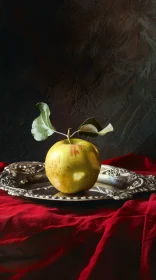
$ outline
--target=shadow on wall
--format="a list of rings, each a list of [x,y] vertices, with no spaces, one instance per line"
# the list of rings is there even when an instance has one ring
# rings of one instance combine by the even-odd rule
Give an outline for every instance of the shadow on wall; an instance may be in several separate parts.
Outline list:
[[[155,128],[156,118],[155,102],[156,28],[155,16],[156,10],[156,1],[119,0],[101,1],[103,0],[47,1],[42,2],[26,0],[21,1],[5,1],[1,7],[2,18],[0,25],[1,36],[4,59],[0,78],[2,82],[1,90],[3,94],[1,98],[3,106],[0,118],[5,120],[0,133],[0,153],[5,160],[38,159],[43,161],[47,148],[59,138],[55,137],[42,143],[35,143],[30,134],[31,122],[38,113],[34,107],[35,103],[42,100],[47,102],[51,106],[53,122],[58,129],[65,133],[68,127],[75,129],[86,117],[95,116],[104,127],[110,121],[115,128],[115,132],[104,137],[93,140],[100,150],[103,159],[131,152],[144,153],[156,158],[154,146],[156,138]],[[12,137],[12,143],[10,148],[10,137]]]

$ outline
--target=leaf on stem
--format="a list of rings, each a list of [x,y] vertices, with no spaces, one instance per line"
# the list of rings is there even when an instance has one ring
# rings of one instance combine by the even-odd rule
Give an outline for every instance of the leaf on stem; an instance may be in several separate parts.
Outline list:
[[[46,139],[54,133],[56,132],[56,130],[52,125],[50,119],[50,111],[49,106],[45,103],[41,102],[41,103],[36,104],[36,106],[40,111],[40,116],[33,121],[32,126],[31,132],[35,140],[40,141],[42,141]]]
[[[78,130],[81,135],[83,134],[88,136],[94,137],[95,136],[104,136],[105,134],[114,130],[112,125],[110,124],[104,128],[102,130],[102,128],[98,122],[97,122],[95,118],[90,118],[88,119],[80,125],[80,126]]]

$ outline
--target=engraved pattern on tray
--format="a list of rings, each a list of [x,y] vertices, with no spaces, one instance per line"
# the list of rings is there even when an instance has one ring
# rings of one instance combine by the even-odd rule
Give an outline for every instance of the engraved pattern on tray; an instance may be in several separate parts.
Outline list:
[[[0,189],[7,191],[9,195],[24,197],[30,199],[36,199],[54,201],[81,201],[104,200],[109,199],[120,200],[131,199],[135,193],[139,193],[155,191],[156,189],[156,177],[152,175],[144,176],[125,169],[111,166],[107,165],[102,165],[100,173],[96,183],[90,190],[83,192],[71,195],[67,195],[57,191],[49,182],[46,176],[44,167],[44,163],[40,162],[16,162],[18,163],[13,163],[3,169],[5,170],[0,174]]]

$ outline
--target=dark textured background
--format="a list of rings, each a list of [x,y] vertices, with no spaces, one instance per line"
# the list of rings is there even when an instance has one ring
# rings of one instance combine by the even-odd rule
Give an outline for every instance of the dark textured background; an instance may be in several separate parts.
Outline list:
[[[114,0],[104,1],[100,0],[50,1],[43,1],[17,0],[11,1],[0,1],[0,127],[0,160],[7,161],[32,160],[44,160],[47,149],[60,137],[55,135],[44,142],[35,142],[30,134],[32,120],[39,114],[34,105],[40,101],[45,101],[50,105],[52,113],[52,121],[55,127],[62,132],[66,132],[68,127],[75,129],[87,117],[94,116],[104,126],[111,122],[115,128],[115,132],[93,140],[100,150],[102,159],[133,152],[145,154],[156,158],[156,54],[156,2],[143,0]]]

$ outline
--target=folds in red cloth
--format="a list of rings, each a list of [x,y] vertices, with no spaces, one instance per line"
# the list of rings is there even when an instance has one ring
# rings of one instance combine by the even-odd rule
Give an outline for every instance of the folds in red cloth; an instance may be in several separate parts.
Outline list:
[[[0,279],[8,280],[16,280],[20,279],[29,280],[51,279],[84,280],[90,279],[101,280],[156,280],[156,194],[151,194],[145,199],[138,199],[126,201],[121,204],[113,203],[109,204],[105,202],[99,204],[79,204],[77,207],[64,204],[59,207],[55,204],[47,205],[36,204],[17,198],[8,196],[4,191],[0,191]],[[103,163],[126,168],[145,174],[156,174],[156,161],[154,162],[147,157],[131,154],[126,156],[104,161]],[[5,164],[1,163],[0,167],[2,171]]]

